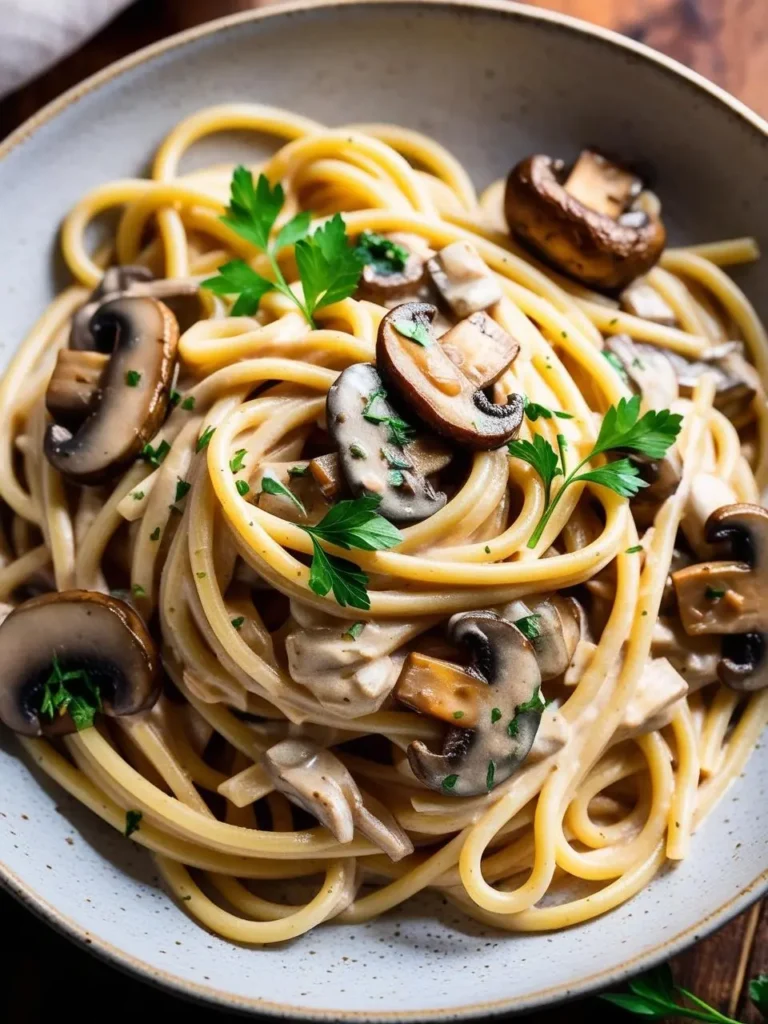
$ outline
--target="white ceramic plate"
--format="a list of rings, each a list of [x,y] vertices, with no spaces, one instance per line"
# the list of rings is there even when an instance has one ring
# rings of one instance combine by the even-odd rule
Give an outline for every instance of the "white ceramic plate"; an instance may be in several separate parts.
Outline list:
[[[768,126],[725,94],[673,63],[619,37],[561,17],[505,3],[357,3],[257,13],[209,25],[144,51],[84,83],[20,129],[0,150],[0,217],[4,243],[0,260],[0,355],[4,363],[59,283],[55,236],[62,216],[83,192],[103,181],[142,173],[157,144],[176,121],[197,108],[226,100],[252,100],[281,105],[329,123],[389,120],[431,133],[467,164],[479,186],[504,173],[523,154],[540,151],[569,157],[585,142],[597,143],[653,166],[674,241],[699,241],[750,233],[768,243]],[[205,932],[159,889],[149,857],[67,798],[24,761],[11,735],[0,732],[0,866],[4,884],[54,925],[116,964],[181,993],[226,1006],[297,1017],[365,1020],[452,1019],[527,1009],[606,985],[691,943],[741,909],[768,887],[768,750],[756,750],[745,774],[694,840],[692,856],[612,914],[561,934],[508,937],[481,928],[430,897],[361,928],[326,926],[288,946],[259,949],[236,947]],[[763,316],[768,317],[764,267],[737,275]],[[220,143],[242,156],[245,142],[233,138]],[[211,160],[210,142],[194,152],[195,161]]]

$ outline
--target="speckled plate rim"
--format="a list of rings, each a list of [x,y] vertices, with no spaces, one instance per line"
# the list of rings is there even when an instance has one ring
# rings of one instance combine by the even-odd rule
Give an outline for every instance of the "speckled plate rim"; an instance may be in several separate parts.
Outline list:
[[[316,1010],[266,1000],[239,997],[209,985],[200,985],[159,969],[96,937],[59,911],[0,860],[0,883],[8,892],[63,935],[120,970],[190,1000],[209,1003],[222,1009],[301,1020],[361,1021],[453,1021],[510,1013],[518,1014],[597,991],[659,963],[720,928],[768,891],[768,867],[738,894],[694,924],[625,963],[621,968],[611,968],[582,977],[576,985],[563,984],[542,989],[523,998],[513,996],[491,1002],[477,1002],[450,1009],[387,1012],[383,1011]],[[114,63],[63,93],[18,127],[0,146],[0,161],[68,107],[106,83],[159,56],[241,23],[291,17],[299,13],[344,7],[401,6],[476,9],[494,12],[504,17],[543,23],[553,30],[588,37],[608,47],[621,49],[654,66],[658,71],[689,85],[692,93],[702,93],[720,103],[734,117],[750,126],[763,141],[768,143],[768,122],[726,91],[675,60],[617,33],[556,12],[529,7],[510,0],[307,0],[298,0],[264,9],[251,10],[217,19],[161,40]]]

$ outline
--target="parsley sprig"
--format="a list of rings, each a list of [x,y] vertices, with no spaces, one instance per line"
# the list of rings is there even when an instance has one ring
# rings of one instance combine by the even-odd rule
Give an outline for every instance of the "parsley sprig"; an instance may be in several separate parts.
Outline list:
[[[606,487],[623,497],[632,497],[648,484],[640,478],[637,467],[626,457],[582,473],[583,469],[594,457],[611,452],[631,451],[654,459],[661,459],[679,434],[683,417],[668,410],[648,411],[640,418],[640,396],[635,396],[629,400],[622,398],[617,405],[609,408],[603,420],[595,445],[585,458],[568,472],[565,463],[565,438],[558,436],[559,454],[538,434],[533,441],[517,440],[508,443],[509,454],[532,466],[541,478],[545,488],[545,510],[528,543],[529,548],[536,547],[551,517],[569,485],[578,482],[593,482]],[[551,484],[559,474],[565,477],[555,497],[551,499]]]
[[[310,325],[314,327],[313,313],[317,310],[346,298],[355,291],[365,261],[349,243],[343,218],[337,213],[309,236],[310,213],[305,211],[296,215],[285,224],[270,244],[270,235],[285,201],[284,190],[279,183],[272,187],[264,174],[260,175],[255,186],[252,173],[239,165],[234,171],[230,187],[230,204],[221,220],[268,257],[274,280],[262,276],[241,259],[231,261],[218,268],[218,276],[202,281],[202,286],[220,295],[238,295],[232,310],[234,316],[246,316],[255,313],[263,296],[274,289],[289,298],[301,311]],[[288,285],[277,261],[278,251],[294,244],[294,254],[302,285],[303,300]]]
[[[672,1017],[710,1022],[714,1024],[739,1024],[736,1020],[721,1013],[686,989],[675,985],[669,965],[663,965],[628,982],[629,992],[604,995],[600,998],[626,1011],[648,1019],[660,1019]],[[751,999],[764,1015],[768,1012],[768,975],[762,975],[751,982],[749,991]],[[681,997],[694,1005],[690,1007],[680,1004]]]
[[[52,721],[57,715],[63,715],[68,712],[78,731],[92,726],[96,712],[102,710],[102,701],[98,685],[92,680],[88,672],[82,669],[62,672],[57,655],[53,654],[51,674],[43,685],[40,715],[47,715]]]
[[[378,273],[389,275],[400,272],[405,268],[409,255],[408,249],[375,232],[363,231],[359,237],[355,251],[362,263],[372,266]]]
[[[326,596],[331,590],[338,604],[343,607],[349,606],[366,610],[370,608],[370,599],[367,591],[368,577],[355,563],[327,553],[320,544],[321,540],[346,550],[354,548],[368,551],[389,549],[400,543],[402,536],[399,530],[376,512],[381,500],[376,494],[356,499],[341,501],[332,507],[320,522],[313,526],[300,526],[310,537],[314,546],[308,587],[320,596]]]

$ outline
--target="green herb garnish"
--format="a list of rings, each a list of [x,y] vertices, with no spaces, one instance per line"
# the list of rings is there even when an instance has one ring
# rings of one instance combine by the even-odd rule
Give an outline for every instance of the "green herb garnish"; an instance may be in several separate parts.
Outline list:
[[[377,424],[386,424],[389,430],[388,442],[402,448],[412,442],[414,432],[413,428],[399,417],[376,413],[373,408],[378,399],[386,399],[388,393],[381,387],[368,397],[362,412],[363,417],[370,422]]]
[[[239,295],[231,313],[236,316],[255,313],[263,296],[274,289],[291,300],[301,311],[310,325],[314,327],[313,315],[315,311],[346,298],[355,291],[365,262],[349,244],[343,218],[337,213],[309,236],[310,212],[298,213],[280,230],[274,242],[270,245],[270,234],[285,201],[284,190],[279,183],[273,188],[263,173],[254,186],[253,174],[241,165],[234,170],[230,188],[230,204],[222,221],[268,257],[274,279],[270,280],[257,273],[244,260],[234,260],[219,268],[218,275],[203,282],[202,286],[220,295]],[[304,294],[302,300],[288,285],[277,261],[277,254],[284,246],[294,245],[294,254]]]
[[[561,410],[552,410],[538,403],[530,402],[526,397],[524,409],[526,417],[530,420],[534,422],[539,418],[550,419],[554,416],[561,419],[574,419],[573,415]]]
[[[705,590],[705,596],[709,601],[718,602],[721,598],[725,596],[726,588],[708,585]]]
[[[199,579],[203,579],[207,578],[207,573],[204,571],[200,571],[195,573],[196,577]]]
[[[536,434],[533,443],[526,441],[510,441],[507,446],[510,454],[530,464],[544,481],[546,508],[528,544],[529,549],[536,546],[561,498],[570,484],[589,481],[606,487],[623,497],[632,497],[648,484],[640,478],[637,467],[627,459],[623,458],[594,469],[582,470],[595,456],[615,451],[632,451],[654,459],[661,459],[680,432],[683,417],[668,410],[650,411],[639,417],[640,397],[636,396],[628,400],[622,398],[617,405],[609,408],[603,420],[596,443],[590,453],[565,477],[564,445],[560,444],[560,457],[548,442]],[[564,475],[564,481],[554,499],[550,500],[551,484],[557,475]]]
[[[491,721],[493,725],[500,720],[502,716],[502,713],[499,707],[494,707],[491,712]]]
[[[136,491],[132,492],[132,496],[133,500],[137,501],[141,501],[145,496],[145,492],[140,490],[141,491]]]
[[[352,457],[359,460],[364,460],[367,458],[367,454],[364,448],[359,443],[354,442],[349,446],[349,450]]]
[[[627,554],[631,554],[638,553],[643,551],[643,547],[640,543],[636,545],[628,548],[625,552]]]
[[[161,530],[159,526],[157,526],[150,535],[150,541],[159,541],[161,534]]]
[[[317,595],[324,596],[332,590],[337,603],[343,607],[348,606],[366,609],[370,608],[370,600],[367,591],[368,577],[355,563],[327,554],[319,544],[321,540],[347,550],[353,548],[370,551],[390,549],[400,543],[402,536],[399,530],[376,512],[381,497],[370,495],[358,499],[341,501],[332,507],[317,525],[300,527],[311,536],[313,547],[313,557],[310,571],[309,586]]]
[[[495,762],[491,759],[488,764],[486,778],[486,786],[489,791],[493,788],[495,776]]]
[[[143,815],[141,811],[133,810],[128,810],[126,813],[124,835],[127,838],[140,829],[140,825]]]
[[[360,235],[354,251],[363,264],[372,266],[376,272],[383,274],[394,274],[402,271],[405,267],[410,254],[406,248],[374,232],[363,231]]]
[[[241,448],[235,453],[234,457],[230,460],[229,464],[231,472],[234,474],[238,473],[243,467],[244,458],[247,453],[247,449]]]
[[[398,469],[388,471],[387,478],[388,484],[393,487],[398,488],[403,486],[405,479],[402,471]]]
[[[156,467],[160,466],[172,448],[166,440],[162,440],[156,450],[150,443],[145,444],[140,453],[140,457]]]
[[[603,349],[602,354],[603,356],[617,373],[625,384],[629,384],[629,378],[621,361],[614,353]]]
[[[126,384],[130,387],[137,387],[140,381],[142,376],[141,372],[134,370],[127,371],[125,376]]]
[[[180,502],[187,494],[191,488],[192,484],[179,478],[177,482],[175,497],[175,502]]]
[[[146,597],[146,590],[142,585],[138,584],[133,584],[132,588],[132,592],[134,596],[139,597]]]
[[[764,973],[752,979],[749,985],[749,995],[751,1000],[764,1016],[768,1019],[768,974]]]
[[[231,620],[231,624],[235,630],[239,631],[244,623],[246,618],[242,615]]]
[[[186,411],[192,411],[195,407],[196,400],[194,396],[189,396],[185,398],[181,404],[181,408]]]
[[[358,620],[357,622],[353,623],[347,631],[342,634],[342,639],[347,639],[351,641],[356,641],[365,627],[366,623]]]
[[[53,654],[51,673],[43,686],[40,714],[48,716],[52,720],[58,715],[63,715],[68,712],[75,726],[78,731],[93,726],[95,714],[103,709],[99,687],[91,678],[85,669],[62,671],[57,655]]]
[[[172,407],[177,406],[181,400],[181,395],[176,389],[171,389],[169,396],[169,401]]]
[[[245,497],[250,491],[250,486],[244,479],[240,479],[235,482],[236,489],[238,493],[241,497]]]
[[[540,636],[540,630],[541,616],[534,613],[514,621],[514,624],[528,640],[534,640]]]
[[[307,514],[306,509],[301,501],[292,491],[273,476],[265,474],[262,479],[261,488],[263,493],[286,497],[293,503],[305,517]]]
[[[207,448],[214,433],[216,428],[214,427],[208,427],[199,438],[196,444],[195,448],[196,454]]]
[[[454,789],[459,777],[456,773],[445,777],[442,782],[442,787],[447,790],[450,790]]]
[[[462,719],[464,716],[464,712],[460,710],[458,710],[453,713],[452,717],[457,720]]]
[[[309,465],[303,467],[297,466],[293,466],[288,469],[288,476],[291,478],[297,478],[304,477],[311,473]]]
[[[675,984],[669,966],[665,964],[628,981],[629,992],[601,995],[601,999],[630,1013],[649,1019],[660,1019],[672,1017],[710,1022],[714,1024],[740,1024],[736,1020],[721,1013],[686,989]],[[762,1013],[768,1008],[768,975],[751,982],[750,996]],[[681,997],[694,1005],[690,1007],[680,1004]],[[762,1004],[760,998],[766,999]]]
[[[432,339],[428,328],[424,323],[418,322],[412,323],[408,321],[393,321],[393,325],[399,334],[410,339],[422,347],[429,347],[432,343]]]
[[[511,738],[518,734],[520,716],[526,713],[533,712],[541,714],[547,708],[547,703],[541,695],[541,687],[537,686],[532,696],[528,701],[516,706],[515,711],[515,715],[508,725],[508,733]]]

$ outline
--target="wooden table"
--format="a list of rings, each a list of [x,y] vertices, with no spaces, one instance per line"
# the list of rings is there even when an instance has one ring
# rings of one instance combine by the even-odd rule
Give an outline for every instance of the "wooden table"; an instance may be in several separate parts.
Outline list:
[[[677,58],[728,89],[766,117],[768,113],[768,0],[542,0],[539,6],[562,11],[620,31]],[[183,1013],[186,1024],[223,1020],[227,1015],[184,1005],[106,967],[60,938],[0,893],[0,916],[11,953],[6,953],[0,995],[0,1019],[6,1024],[37,1024],[58,1013],[72,1000],[72,1009],[84,1023],[112,1015],[117,1007],[130,1008],[131,1015],[152,1020]],[[155,40],[214,17],[261,5],[255,0],[139,0],[91,42],[36,81],[0,102],[0,125],[6,133],[68,87],[115,60]],[[758,905],[673,962],[676,979],[715,1006],[749,1024],[760,1022],[760,1015],[747,1003],[745,982],[760,971],[768,972],[768,902]],[[563,1010],[555,1009],[526,1018],[532,1024],[619,1024],[619,1019],[632,1020],[605,1004],[590,999]]]

